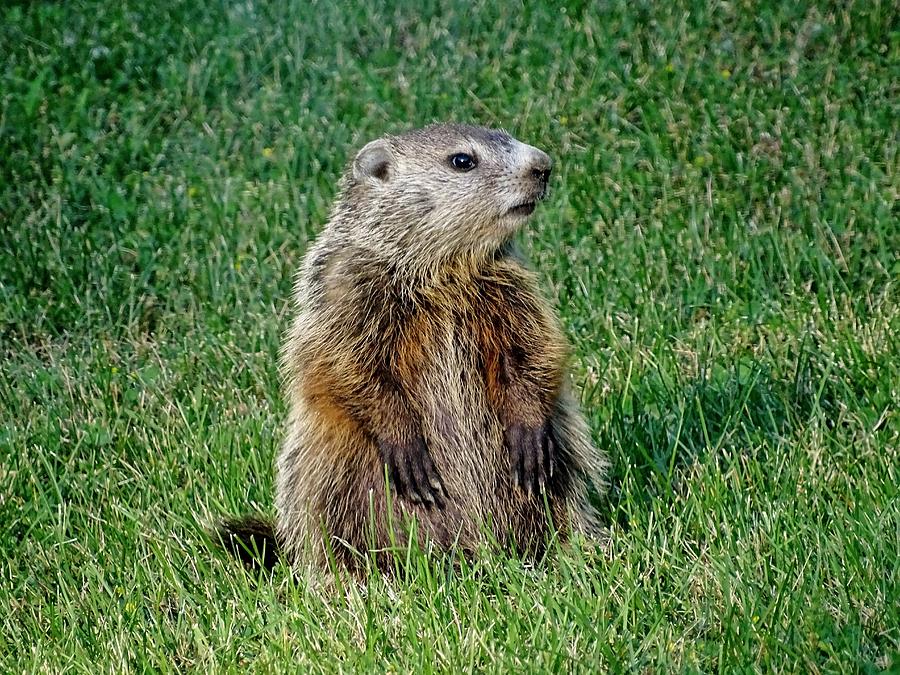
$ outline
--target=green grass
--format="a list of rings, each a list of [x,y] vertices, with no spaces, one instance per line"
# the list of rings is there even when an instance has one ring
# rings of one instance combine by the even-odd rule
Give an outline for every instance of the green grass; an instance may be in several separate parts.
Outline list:
[[[34,2],[6,3],[0,11],[0,611],[0,671],[101,672],[160,670],[584,671],[618,670],[850,672],[900,668],[900,213],[900,13],[892,2],[811,3],[603,2],[557,6],[426,2],[419,8],[250,1]],[[201,528],[218,515],[272,510],[272,462],[283,416],[276,362],[280,333],[287,326],[292,272],[326,217],[338,173],[352,149],[383,133],[446,118],[502,126],[556,158],[552,195],[522,237],[573,342],[573,369],[596,440],[612,457],[611,490],[600,506],[612,534],[608,551],[561,551],[535,570],[495,556],[452,574],[417,557],[399,582],[373,577],[340,593],[280,569],[271,580],[254,578],[206,545]]]

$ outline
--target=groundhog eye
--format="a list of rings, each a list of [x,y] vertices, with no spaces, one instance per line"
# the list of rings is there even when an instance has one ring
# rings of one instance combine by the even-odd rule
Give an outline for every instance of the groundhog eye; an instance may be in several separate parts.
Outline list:
[[[472,156],[465,153],[458,153],[453,155],[449,158],[450,164],[454,169],[463,172],[472,170],[476,165],[476,160]]]

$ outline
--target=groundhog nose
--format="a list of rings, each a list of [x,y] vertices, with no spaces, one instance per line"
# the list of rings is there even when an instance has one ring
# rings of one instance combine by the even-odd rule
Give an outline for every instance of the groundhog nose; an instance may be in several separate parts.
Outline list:
[[[540,182],[542,186],[546,186],[552,170],[552,161],[548,155],[539,149],[533,147],[530,159],[530,173],[533,178]]]
[[[531,175],[536,179],[542,183],[546,184],[548,182],[550,174],[552,169],[549,168],[545,169],[531,169]]]
[[[537,148],[529,147],[530,152],[529,154],[528,161],[533,171],[541,172],[546,171],[548,174],[552,168],[552,161],[549,155]]]

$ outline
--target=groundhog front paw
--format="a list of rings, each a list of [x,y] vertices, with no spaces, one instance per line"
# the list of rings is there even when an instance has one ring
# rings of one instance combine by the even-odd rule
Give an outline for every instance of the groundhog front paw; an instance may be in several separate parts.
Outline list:
[[[555,471],[555,444],[550,423],[546,422],[537,428],[521,424],[510,424],[504,433],[504,440],[510,455],[512,473],[515,485],[532,495],[539,492],[544,492]]]
[[[420,435],[407,444],[399,444],[386,441],[378,441],[379,452],[383,465],[387,465],[389,480],[397,495],[414,503],[423,503],[430,507],[444,508],[447,493],[444,484],[433,463],[425,441]]]

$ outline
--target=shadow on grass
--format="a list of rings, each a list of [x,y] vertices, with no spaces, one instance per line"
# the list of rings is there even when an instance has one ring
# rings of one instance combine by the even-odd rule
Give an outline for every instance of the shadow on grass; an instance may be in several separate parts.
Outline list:
[[[765,364],[750,360],[743,360],[724,366],[716,364],[702,370],[692,379],[677,381],[661,373],[646,375],[608,398],[609,404],[600,411],[601,422],[597,437],[598,446],[609,454],[612,465],[607,493],[599,501],[601,515],[608,522],[628,528],[628,509],[621,508],[627,500],[632,505],[661,500],[672,502],[689,481],[688,469],[696,463],[733,462],[739,454],[751,454],[755,462],[766,463],[768,453],[775,451],[813,416],[820,412],[829,420],[841,396],[850,393],[852,386],[812,363],[808,356],[800,356],[791,378],[777,379]]]

